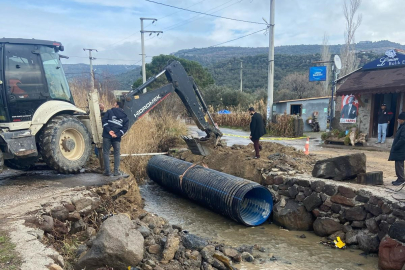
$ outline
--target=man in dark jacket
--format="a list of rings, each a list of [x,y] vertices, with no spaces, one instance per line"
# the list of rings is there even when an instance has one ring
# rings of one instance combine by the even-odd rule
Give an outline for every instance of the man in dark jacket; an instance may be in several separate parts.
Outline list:
[[[387,110],[386,104],[382,103],[381,108],[378,112],[378,141],[375,143],[385,143],[386,137],[386,133],[387,127],[389,124],[393,115],[393,113]]]
[[[400,125],[395,136],[392,146],[389,158],[389,161],[395,161],[395,169],[397,177],[398,177],[397,180],[392,182],[393,185],[397,186],[402,184],[405,183],[404,167],[405,153],[405,112],[403,112],[399,114],[398,119],[398,124]]]
[[[116,102],[115,106],[111,109],[107,111],[104,115],[102,119],[103,127],[103,147],[104,169],[105,167],[104,175],[111,176],[110,170],[110,166],[109,157],[111,146],[113,147],[114,151],[114,176],[124,175],[119,171],[120,157],[120,145],[121,137],[127,132],[129,123],[127,116],[123,110],[123,102]]]
[[[254,145],[255,153],[255,159],[260,158],[260,154],[259,152],[261,151],[262,147],[259,143],[260,137],[261,137],[266,133],[264,124],[263,119],[261,115],[255,111],[253,107],[250,107],[248,111],[251,116],[250,131],[251,131],[250,135],[250,139],[251,139]]]

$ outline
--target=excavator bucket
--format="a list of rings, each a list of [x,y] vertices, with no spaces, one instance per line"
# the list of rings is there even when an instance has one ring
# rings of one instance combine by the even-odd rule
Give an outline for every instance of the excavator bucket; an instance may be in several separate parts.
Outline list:
[[[182,136],[182,138],[186,143],[191,152],[196,155],[208,156],[210,153],[212,148],[215,147],[215,143],[216,142],[212,141],[216,139],[201,140],[201,139],[184,136]]]

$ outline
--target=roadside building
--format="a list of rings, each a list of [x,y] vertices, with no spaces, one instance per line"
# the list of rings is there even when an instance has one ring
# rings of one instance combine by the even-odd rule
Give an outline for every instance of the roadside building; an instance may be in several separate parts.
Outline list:
[[[312,98],[301,99],[291,100],[286,100],[273,103],[273,113],[278,114],[284,114],[297,115],[301,116],[304,122],[304,132],[312,131],[312,127],[309,123],[309,120],[313,119],[314,113],[318,114],[317,118],[320,127],[320,131],[325,131],[327,128],[328,110],[330,97],[316,97]]]
[[[387,129],[387,137],[391,137],[395,134],[398,127],[397,120],[399,113],[405,110],[405,55],[398,50],[389,50],[381,57],[374,61],[368,63],[361,68],[343,77],[338,80],[338,89],[336,93],[336,108],[335,117],[332,124],[333,128],[347,129],[355,125],[359,128],[361,132],[366,134],[371,138],[376,138],[378,134],[377,114],[379,109],[383,103],[387,104],[387,109],[393,113],[393,117]]]

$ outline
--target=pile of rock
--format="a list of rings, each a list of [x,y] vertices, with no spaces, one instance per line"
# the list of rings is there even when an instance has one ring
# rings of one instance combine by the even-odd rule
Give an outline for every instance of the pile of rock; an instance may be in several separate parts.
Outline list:
[[[98,208],[101,203],[100,199],[97,195],[88,193],[87,196],[80,196],[74,197],[68,202],[62,202],[59,205],[47,208],[46,207],[31,217],[26,220],[27,225],[33,225],[37,227],[50,237],[62,238],[63,236],[69,233],[73,234],[87,229],[87,225],[83,218],[91,214],[94,210]]]
[[[288,229],[295,230],[313,230],[317,235],[334,239],[338,236],[349,246],[363,250],[369,253],[375,253],[380,252],[380,261],[381,269],[400,269],[386,267],[389,262],[396,261],[398,266],[405,263],[404,249],[405,237],[405,227],[405,204],[386,197],[380,196],[362,188],[356,188],[352,185],[328,180],[320,180],[315,178],[296,176],[278,176],[274,177],[264,174],[264,181],[273,195],[274,203],[273,216],[274,222]]]
[[[77,196],[65,202],[55,203],[46,206],[35,215],[27,220],[29,224],[38,227],[36,231],[39,238],[56,244],[63,239],[70,238],[80,239],[84,242],[77,247],[74,261],[68,261],[77,269],[129,269],[137,270],[144,269],[148,270],[199,269],[219,269],[223,270],[236,269],[233,264],[241,261],[263,263],[264,259],[259,256],[255,258],[252,254],[254,249],[265,251],[259,247],[246,247],[234,248],[206,240],[182,230],[181,226],[169,224],[165,219],[149,213],[144,213],[132,221],[128,214],[119,214],[101,215],[104,205],[97,194],[85,191],[85,196]],[[66,262],[62,256],[58,256],[50,269],[59,270],[65,267]],[[96,218],[99,222],[94,223]],[[96,230],[99,224],[100,229]]]
[[[281,153],[276,153],[268,156],[270,166],[267,168],[263,168],[262,171],[262,175],[266,175],[263,177],[263,181],[260,183],[263,185],[268,185],[268,184],[265,179],[270,179],[275,177],[277,176],[288,175],[292,176],[298,174],[302,174],[303,172],[304,171],[297,170],[297,163],[299,163],[299,160],[288,156],[288,155]]]
[[[168,224],[166,220],[162,218],[148,213],[135,220],[131,220],[127,215],[123,214],[115,215],[104,221],[97,235],[93,236],[87,244],[79,247],[77,269],[97,269],[106,265],[115,269],[143,269],[147,270],[180,269],[202,269],[206,270],[211,269],[237,269],[232,266],[233,262],[249,261],[253,261],[254,257],[249,253],[245,251],[241,252],[236,249],[222,245],[216,244],[182,230],[181,226]]]

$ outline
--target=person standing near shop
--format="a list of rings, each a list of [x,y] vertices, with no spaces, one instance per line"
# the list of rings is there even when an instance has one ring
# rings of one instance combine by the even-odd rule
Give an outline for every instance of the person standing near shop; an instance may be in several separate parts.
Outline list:
[[[259,143],[260,137],[261,137],[266,133],[265,128],[264,121],[263,123],[263,118],[260,113],[255,112],[254,107],[249,107],[248,111],[251,116],[250,131],[251,131],[250,135],[250,139],[251,139],[254,145],[255,153],[255,157],[253,158],[257,159],[260,158],[260,152],[262,148],[262,147]]]
[[[390,152],[389,161],[395,161],[395,171],[397,176],[397,180],[392,182],[393,185],[397,186],[405,183],[404,167],[405,153],[405,112],[401,112],[398,117],[398,121],[399,127],[397,131],[393,142],[392,147]]]
[[[386,138],[386,134],[387,128],[393,116],[393,113],[387,110],[387,107],[385,103],[383,103],[382,105],[381,103],[381,108],[378,112],[378,140],[376,143],[376,144],[381,143],[385,143]]]

